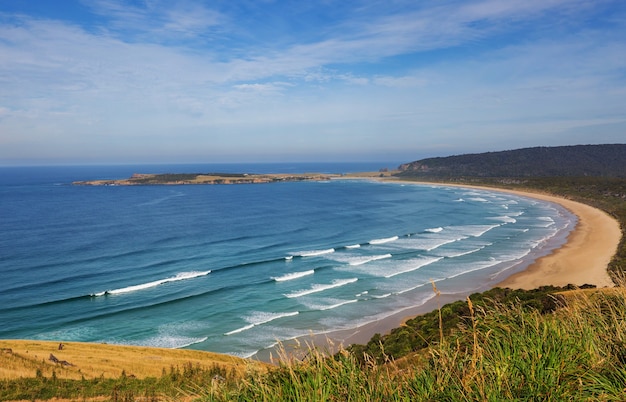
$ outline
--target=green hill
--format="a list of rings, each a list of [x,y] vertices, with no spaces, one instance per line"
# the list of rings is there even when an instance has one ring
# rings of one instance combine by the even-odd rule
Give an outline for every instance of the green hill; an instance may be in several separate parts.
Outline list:
[[[401,165],[399,177],[435,177],[439,178],[454,177],[559,177],[569,176],[620,177],[626,177],[626,144],[605,144],[601,145],[586,145],[547,147],[537,147],[503,151],[430,158],[424,159]]]

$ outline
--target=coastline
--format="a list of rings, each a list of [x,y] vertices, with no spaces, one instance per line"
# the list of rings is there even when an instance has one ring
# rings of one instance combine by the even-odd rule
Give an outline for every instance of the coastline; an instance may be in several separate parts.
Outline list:
[[[578,218],[576,225],[569,233],[564,244],[532,262],[524,269],[505,278],[485,285],[484,290],[496,287],[519,289],[532,289],[542,286],[550,285],[557,286],[593,284],[599,288],[611,287],[615,285],[609,276],[606,267],[616,252],[622,235],[619,222],[603,211],[585,204],[560,197],[537,192],[514,190],[483,186],[410,181],[376,177],[353,176],[342,179],[378,180],[393,183],[471,188],[512,194],[557,204],[566,209]],[[282,346],[290,356],[297,357],[299,351],[306,353],[308,349],[305,345],[313,345],[325,351],[334,352],[351,344],[365,344],[376,334],[385,334],[400,326],[408,319],[434,310],[444,305],[464,298],[468,295],[445,293],[445,289],[438,289],[442,292],[422,305],[409,308],[379,320],[350,329],[333,331],[294,339],[283,342]],[[276,348],[258,351],[252,358],[269,362],[276,356]]]
[[[389,176],[381,177],[377,174],[344,176],[339,179],[352,179],[371,180],[398,183],[405,185],[417,184],[421,185],[472,188],[503,193],[508,193],[558,204],[578,217],[578,222],[568,235],[564,244],[524,267],[517,267],[522,271],[511,274],[511,270],[492,280],[487,280],[479,292],[495,287],[505,287],[531,289],[544,285],[555,285],[562,286],[571,283],[579,286],[588,283],[601,287],[614,286],[606,271],[606,266],[615,253],[622,235],[618,222],[607,214],[590,206],[563,198],[530,191],[511,190],[493,187],[458,184],[403,181]],[[466,295],[459,293],[454,294],[446,293],[446,288],[440,288],[441,294],[422,305],[410,307],[379,320],[362,325],[358,327],[318,334],[314,334],[283,342],[283,347],[295,357],[303,355],[308,351],[307,344],[334,351],[341,345],[360,344],[367,343],[375,333],[383,334],[402,325],[407,318],[435,310],[440,306],[453,301],[464,299]],[[270,353],[277,358],[277,348],[270,348],[253,355],[252,360],[270,361]],[[509,277],[501,279],[505,274]]]

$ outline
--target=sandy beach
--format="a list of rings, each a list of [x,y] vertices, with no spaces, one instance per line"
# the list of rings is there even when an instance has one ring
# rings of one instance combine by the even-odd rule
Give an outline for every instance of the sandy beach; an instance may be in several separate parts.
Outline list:
[[[532,289],[545,285],[564,286],[570,284],[576,285],[593,284],[600,288],[615,286],[607,272],[607,266],[616,251],[622,235],[619,224],[616,220],[604,212],[588,205],[563,198],[541,193],[502,189],[480,186],[458,185],[458,187],[473,188],[514,194],[559,204],[577,216],[578,220],[576,227],[570,232],[564,245],[532,263],[525,269],[487,287],[504,287],[520,289]],[[442,294],[424,304],[392,315],[384,319],[369,323],[353,329],[336,331],[325,334],[313,335],[309,338],[285,342],[284,346],[290,351],[299,343],[308,343],[335,351],[339,345],[364,344],[376,333],[384,334],[401,325],[407,319],[433,310],[445,304],[462,299],[464,295],[446,294],[444,289]],[[262,351],[256,357],[262,360],[267,360],[269,351]],[[404,184],[440,185],[433,183],[423,183],[400,181]],[[439,184],[446,186],[457,186],[450,184]],[[355,177],[355,179],[365,179],[365,177]]]
[[[497,285],[501,287],[532,289],[542,285],[550,285],[561,286],[572,284],[579,286],[585,284],[592,284],[598,287],[610,287],[614,285],[607,272],[606,268],[616,251],[622,235],[619,224],[616,220],[604,212],[584,204],[563,198],[534,193],[518,193],[522,195],[560,204],[578,217],[578,224],[568,237],[566,244],[556,250],[551,254],[539,259],[525,270],[509,277]]]

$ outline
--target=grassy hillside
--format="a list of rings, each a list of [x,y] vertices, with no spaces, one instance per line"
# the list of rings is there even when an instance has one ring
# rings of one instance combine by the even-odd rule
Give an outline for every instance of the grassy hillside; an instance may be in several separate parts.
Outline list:
[[[249,371],[267,371],[267,365],[226,355],[193,350],[121,346],[117,345],[81,343],[76,342],[64,343],[61,349],[58,342],[21,340],[0,340],[0,400],[19,400],[46,399],[54,397],[67,398],[72,400],[102,396],[114,396],[120,400],[133,400],[138,396],[157,395],[178,398],[190,389],[195,392],[195,385],[213,381],[216,377],[222,381],[233,381],[245,377]]]

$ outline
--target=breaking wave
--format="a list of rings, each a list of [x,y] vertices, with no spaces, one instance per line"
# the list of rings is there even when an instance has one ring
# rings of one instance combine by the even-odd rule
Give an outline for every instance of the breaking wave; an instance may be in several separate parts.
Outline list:
[[[191,279],[199,277],[208,275],[212,271],[210,270],[206,271],[202,271],[182,272],[173,277],[158,280],[137,285],[133,285],[127,287],[104,291],[92,294],[92,296],[100,296],[120,294],[128,293],[140,290],[148,289],[154,287],[167,283]]]

